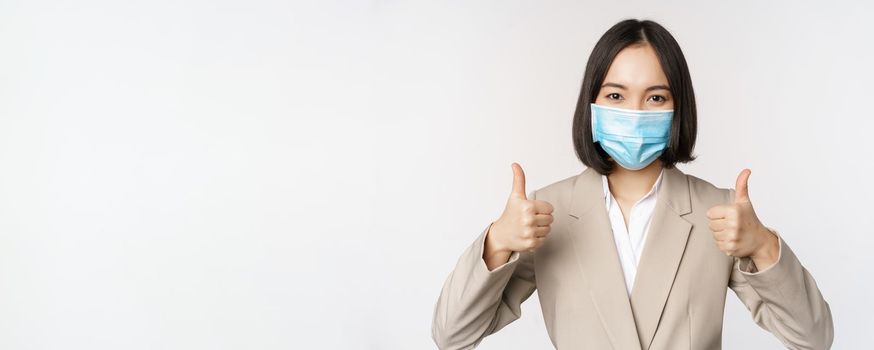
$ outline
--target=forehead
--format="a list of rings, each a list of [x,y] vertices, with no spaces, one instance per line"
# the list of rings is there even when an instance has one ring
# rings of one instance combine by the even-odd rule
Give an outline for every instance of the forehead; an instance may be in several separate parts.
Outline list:
[[[638,88],[643,89],[650,86],[662,84],[667,86],[668,82],[660,63],[657,55],[653,48],[647,44],[639,44],[627,47],[621,50],[616,56],[610,66],[604,80],[604,83],[610,82],[624,85],[632,89]]]

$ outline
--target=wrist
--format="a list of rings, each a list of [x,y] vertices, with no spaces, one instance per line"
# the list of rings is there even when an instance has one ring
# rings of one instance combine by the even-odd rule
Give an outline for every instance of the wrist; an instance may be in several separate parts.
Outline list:
[[[489,271],[493,271],[498,267],[508,262],[512,253],[500,247],[492,235],[495,233],[492,230],[495,223],[492,223],[487,231],[484,244],[483,255],[482,257]]]
[[[768,267],[777,261],[779,252],[779,240],[777,236],[764,226],[761,229],[763,240],[762,238],[762,243],[753,253],[750,257],[760,270]]]
[[[490,226],[486,234],[485,239],[485,248],[484,253],[485,257],[492,257],[496,255],[503,255],[513,253],[509,249],[502,245],[496,237],[496,232],[497,220],[490,225]]]

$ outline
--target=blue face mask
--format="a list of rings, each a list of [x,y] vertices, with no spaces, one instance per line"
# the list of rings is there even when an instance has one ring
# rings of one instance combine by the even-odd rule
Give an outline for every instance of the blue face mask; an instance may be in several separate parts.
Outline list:
[[[591,114],[593,141],[598,142],[608,155],[624,168],[631,170],[636,170],[644,168],[660,156],[668,144],[673,114],[673,110],[644,111],[623,109],[599,105],[591,103]]]

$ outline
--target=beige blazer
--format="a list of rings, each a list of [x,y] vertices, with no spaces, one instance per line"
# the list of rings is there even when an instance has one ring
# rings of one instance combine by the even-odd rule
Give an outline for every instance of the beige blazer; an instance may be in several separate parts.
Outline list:
[[[719,250],[709,229],[706,212],[711,206],[733,202],[734,190],[718,188],[707,182],[675,169],[666,169],[630,298],[627,292],[607,213],[600,174],[590,169],[531,192],[528,198],[549,201],[555,208],[550,236],[535,252],[514,252],[507,263],[489,272],[482,257],[486,228],[464,252],[446,280],[433,310],[432,337],[440,349],[470,349],[521,316],[520,306],[536,289],[550,340],[557,349],[720,349],[726,288],[730,288],[750,311],[755,322],[778,338],[786,347],[794,349],[824,349],[832,346],[833,326],[829,304],[823,298],[813,278],[801,264],[780,234],[780,254],[777,264],[759,272],[750,258],[731,258]]]

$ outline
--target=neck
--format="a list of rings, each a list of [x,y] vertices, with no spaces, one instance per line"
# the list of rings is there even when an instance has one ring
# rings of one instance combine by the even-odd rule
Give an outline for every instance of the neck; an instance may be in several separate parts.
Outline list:
[[[617,165],[607,177],[610,190],[614,197],[620,200],[631,200],[636,201],[648,193],[652,188],[662,169],[662,162],[657,159],[644,168],[637,170],[629,170]]]

